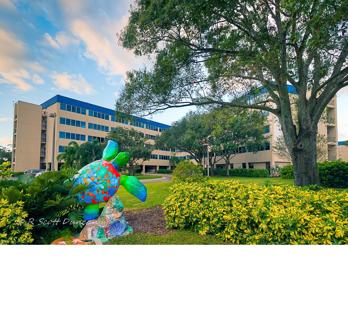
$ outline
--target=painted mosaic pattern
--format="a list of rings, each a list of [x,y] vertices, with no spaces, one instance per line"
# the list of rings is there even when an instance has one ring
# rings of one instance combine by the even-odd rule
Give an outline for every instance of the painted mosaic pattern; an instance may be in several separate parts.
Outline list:
[[[120,183],[120,175],[114,166],[109,162],[102,160],[98,160],[86,166],[80,170],[78,175],[75,180],[73,187],[80,185],[85,185],[87,189],[77,194],[79,202],[86,204],[96,204],[106,202],[116,193],[119,187]]]

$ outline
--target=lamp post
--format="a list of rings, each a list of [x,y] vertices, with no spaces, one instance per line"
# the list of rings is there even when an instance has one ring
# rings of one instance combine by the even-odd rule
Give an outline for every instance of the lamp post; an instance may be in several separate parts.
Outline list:
[[[209,142],[209,138],[212,136],[208,136],[205,141],[207,141],[202,145],[207,147],[207,175],[209,178],[210,174],[210,162],[209,147],[210,147]]]
[[[52,150],[51,167],[51,171],[54,171],[55,161],[55,141],[56,123],[56,116],[57,116],[55,112],[49,114],[49,117],[53,118],[53,133],[52,138],[53,136],[52,143]]]

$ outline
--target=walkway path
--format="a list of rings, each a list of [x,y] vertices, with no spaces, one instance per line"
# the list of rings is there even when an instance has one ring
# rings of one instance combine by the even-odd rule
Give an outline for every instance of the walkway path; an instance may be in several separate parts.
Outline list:
[[[171,181],[172,178],[171,175],[162,175],[162,177],[161,178],[147,179],[140,180],[141,182],[145,184],[149,183],[158,182],[166,182]]]

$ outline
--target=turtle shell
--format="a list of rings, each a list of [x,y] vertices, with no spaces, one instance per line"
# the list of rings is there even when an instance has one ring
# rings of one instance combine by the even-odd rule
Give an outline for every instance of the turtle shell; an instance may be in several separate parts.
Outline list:
[[[96,204],[108,201],[117,191],[120,185],[120,175],[113,165],[109,162],[104,160],[98,160],[94,162],[87,165],[80,170],[74,180],[73,187],[74,188],[80,185],[86,186],[87,188],[76,195],[79,201],[79,202],[87,204]]]

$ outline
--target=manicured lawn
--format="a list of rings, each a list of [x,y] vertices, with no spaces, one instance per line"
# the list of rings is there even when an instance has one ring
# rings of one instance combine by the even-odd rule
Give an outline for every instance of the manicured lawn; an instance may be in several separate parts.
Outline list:
[[[140,180],[153,179],[162,178],[162,176],[158,175],[136,175],[136,177]]]
[[[261,184],[280,185],[293,185],[294,181],[291,179],[271,178],[267,178],[247,177],[210,177],[211,180],[234,180],[239,181],[239,182],[244,184],[253,183]]]
[[[166,197],[169,195],[169,187],[173,184],[170,182],[155,182],[146,184],[147,189],[148,193],[147,199],[144,203],[139,200],[135,197],[129,193],[121,186],[118,192],[118,196],[119,195],[124,205],[126,210],[129,209],[138,209],[149,208],[153,207],[157,205],[161,205]]]
[[[113,239],[106,244],[121,244],[147,245],[165,245],[174,244],[178,245],[189,244],[224,244],[224,242],[212,236],[201,236],[194,232],[190,231],[184,231],[174,230],[176,231],[171,231],[166,234],[162,235],[155,235],[143,233],[135,233],[131,235]]]

